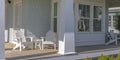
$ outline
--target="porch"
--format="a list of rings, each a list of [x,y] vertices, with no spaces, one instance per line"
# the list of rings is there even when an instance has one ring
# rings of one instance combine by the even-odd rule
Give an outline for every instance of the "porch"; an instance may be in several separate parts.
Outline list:
[[[73,3],[74,3],[73,0],[65,0],[61,0],[61,6],[60,4],[61,8],[61,12],[59,12],[61,17],[60,17],[58,25],[60,26],[58,27],[57,28],[59,34],[58,39],[59,37],[58,46],[58,52],[57,50],[49,49],[41,50],[37,49],[33,50],[24,50],[21,52],[17,50],[14,50],[14,51],[10,48],[11,49],[6,49],[5,54],[6,54],[6,58],[9,59],[37,59],[51,57],[63,56],[67,54],[72,54],[76,52],[78,53],[74,55],[81,54],[82,55],[87,54],[89,54],[99,52],[105,52],[110,51],[119,50],[119,44],[118,46],[112,45],[95,45],[95,43],[92,47],[92,45],[86,46],[80,46],[75,48],[76,43],[72,43],[75,42],[76,37],[74,37],[75,35],[74,36],[75,31],[73,31],[78,29],[74,29],[74,24]],[[50,29],[54,29],[52,25],[51,27],[52,24],[54,25],[56,24],[53,24],[55,21],[53,23],[53,21],[51,22],[52,17],[54,21],[54,18],[55,20],[57,19],[56,16],[53,16],[51,17],[50,13],[51,15],[51,8],[50,3],[51,1],[49,0],[49,4],[47,4],[46,0],[45,2],[44,7],[43,6],[43,5],[38,5],[41,3],[42,4],[42,2],[40,2],[40,0],[37,1],[39,2],[30,1],[30,3],[26,0],[26,2],[30,4],[26,5],[26,6],[30,6],[26,8],[25,8],[24,12],[22,12],[25,14],[23,14],[22,18],[23,20],[21,21],[20,22],[21,18],[20,19],[18,18],[20,17],[14,19],[17,19],[14,21],[13,22],[17,21],[19,23],[18,25],[12,24],[15,26],[12,26],[13,29],[17,27],[17,28],[20,27],[25,28],[23,29],[28,30],[30,31],[30,33],[26,35],[31,35],[31,31],[35,37],[45,36],[46,32]],[[100,40],[96,42],[100,43],[98,42],[102,40],[104,41],[100,44],[103,44],[105,40],[104,40],[105,38],[105,34],[107,30],[107,28],[102,30],[104,31],[100,33],[104,34],[104,35],[100,35],[100,36],[95,33],[93,35],[89,35],[92,33],[84,34],[86,35],[82,34],[80,35],[87,36],[85,35],[90,36],[92,36],[92,37],[90,37],[92,41],[93,40],[100,39]],[[45,8],[46,6],[50,6],[46,8],[48,9],[44,9],[40,11],[36,12],[36,10],[41,10],[39,9]],[[102,27],[107,27],[107,24],[106,24]],[[105,20],[108,17],[104,17],[104,22]],[[46,13],[37,13],[39,12],[43,12],[43,11]],[[77,39],[80,40],[82,36]],[[38,9],[39,6],[41,6],[42,8],[40,8]],[[2,37],[1,40],[4,40],[4,38]],[[32,2],[34,2],[33,6],[32,4],[31,6]],[[69,11],[67,7],[71,7],[69,9]],[[106,15],[103,16],[107,16],[107,14],[105,11]],[[85,38],[87,37],[83,37],[83,41],[84,39]],[[27,14],[24,13],[25,12],[29,13]],[[95,38],[94,38],[92,39],[93,36],[94,37],[96,37]],[[64,55],[59,55],[59,54],[63,54]],[[108,8],[106,6],[106,8],[104,10]],[[33,9],[35,9],[34,12],[33,11]],[[1,44],[2,48],[5,48],[2,46]],[[19,11],[18,15],[19,16]],[[4,28],[2,25],[1,26]],[[4,35],[0,35],[2,36],[3,36]],[[86,39],[87,40],[90,38]],[[9,43],[8,45],[10,46]],[[95,47],[100,47],[98,48]],[[76,51],[73,50],[75,49]],[[69,1],[69,3],[67,2]],[[30,13],[31,11],[32,13]],[[33,13],[33,15],[31,14]],[[6,17],[2,17],[4,18]],[[1,19],[3,20],[5,19]],[[53,26],[55,27],[57,26],[55,26]],[[2,30],[4,30],[3,28]],[[100,34],[99,32],[98,34]],[[103,38],[101,38],[102,36]],[[81,44],[80,42],[79,44]],[[85,55],[84,57],[86,57]],[[81,56],[80,58],[82,58]],[[4,12],[3,13],[4,15]],[[44,14],[46,15],[43,15]],[[65,17],[66,16],[68,17]],[[34,19],[35,18],[37,19]],[[97,38],[98,37],[100,37],[98,38]],[[4,52],[4,49],[3,50]],[[4,56],[4,53],[3,54]],[[99,54],[100,56],[100,53]]]
[[[19,49],[13,50],[13,48],[15,45],[11,43],[5,43],[5,58],[8,60],[14,60],[19,59],[17,60],[22,59],[30,59],[43,58],[51,56],[57,56],[60,54],[57,54],[57,50],[54,50],[52,46],[45,46],[47,47],[43,50],[38,49],[40,48],[33,49],[29,48],[26,48],[20,52]]]
[[[40,48],[34,49],[24,49],[24,50],[20,52],[19,50],[12,50],[12,46],[15,46],[13,44],[9,43],[5,43],[6,48],[4,49],[6,49],[5,54],[6,56],[4,57],[8,60],[12,60],[11,59],[13,60],[18,59],[18,60],[22,59],[20,60],[25,59],[33,59],[33,60],[37,59],[41,59],[55,57],[59,57],[64,56],[66,55],[61,55],[57,53],[57,50],[51,49],[54,47],[49,47],[45,46],[47,47],[43,50],[38,49]],[[105,53],[103,52],[112,51],[119,50],[120,52],[120,44],[117,45],[117,46],[113,44],[111,45],[99,45],[85,46],[79,46],[75,48],[76,52],[77,53],[72,55],[86,54],[88,54],[101,52]]]
[[[58,52],[62,54],[64,54],[64,50],[65,52],[64,48],[63,50],[65,42],[64,44],[63,39],[61,36],[65,34],[60,30],[63,30],[64,32],[64,27],[61,27],[61,25],[65,26],[61,23],[57,23],[60,22],[58,18],[59,18],[58,13],[60,13],[60,12],[55,10],[54,12],[54,9],[61,10],[58,8],[60,4],[57,2],[60,0],[34,0],[36,1],[32,0],[9,0],[12,2],[10,3],[9,4],[8,0],[6,0],[2,2],[6,2],[4,6],[5,7],[5,11],[4,11],[6,14],[7,15],[3,18],[6,18],[4,22],[5,24],[5,28],[4,26],[5,30],[4,30],[5,32],[4,41],[9,43],[4,43],[5,45],[5,50],[3,49],[5,53],[4,57],[0,58],[0,60],[5,57],[8,60],[24,59],[25,60],[30,59],[34,59],[32,60],[36,59],[48,57],[55,56],[59,56],[61,55],[57,54]],[[58,44],[59,40],[61,41],[59,46],[61,45],[61,47],[60,47],[57,46],[59,51],[55,50],[52,47],[52,49],[49,47],[43,50],[38,49],[40,48],[34,49],[23,49],[20,53],[19,49],[13,50],[14,44],[11,44],[15,38],[15,31],[19,30],[17,29],[22,29],[22,33],[23,31],[26,39],[26,37],[31,37],[39,39],[41,37],[46,37],[46,33],[50,30],[54,31],[57,35],[58,33],[61,38],[56,40]],[[74,46],[72,42],[74,40],[71,40],[71,44],[72,48],[74,48]],[[73,30],[73,28],[72,29],[71,27],[69,31],[73,32],[71,30]],[[72,22],[70,25],[74,26]],[[70,9],[70,13],[71,11],[73,9]],[[72,16],[73,14],[71,13],[70,15]],[[69,51],[70,50],[74,50],[72,49],[67,50]],[[75,37],[71,37],[72,39]],[[62,20],[65,21],[65,19]],[[74,33],[70,34],[72,35]],[[64,2],[63,0],[62,3]],[[63,15],[62,13],[61,16]],[[64,14],[64,11],[63,12]]]

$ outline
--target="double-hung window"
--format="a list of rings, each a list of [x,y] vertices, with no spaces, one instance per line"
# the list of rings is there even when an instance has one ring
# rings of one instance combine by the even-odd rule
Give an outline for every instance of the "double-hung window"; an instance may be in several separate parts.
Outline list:
[[[90,5],[83,4],[79,4],[78,9],[78,13],[77,11],[78,15],[77,26],[78,32],[101,32],[102,31],[102,27],[103,15],[103,7],[101,6],[92,5],[88,4]]]
[[[79,7],[79,11],[78,9],[79,13],[78,11],[79,15],[78,26],[78,31],[81,32],[89,32],[89,27],[90,15],[90,6],[88,5],[84,5],[80,4]]]

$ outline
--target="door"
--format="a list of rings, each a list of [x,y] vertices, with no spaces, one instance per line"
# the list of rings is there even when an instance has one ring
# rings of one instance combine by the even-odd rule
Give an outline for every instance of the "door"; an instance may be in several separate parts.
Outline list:
[[[58,6],[59,4],[59,0],[52,0],[52,4],[51,15],[51,30],[56,33],[56,43],[58,43],[58,35],[59,27],[58,29],[59,21],[58,23],[59,17],[59,10]]]

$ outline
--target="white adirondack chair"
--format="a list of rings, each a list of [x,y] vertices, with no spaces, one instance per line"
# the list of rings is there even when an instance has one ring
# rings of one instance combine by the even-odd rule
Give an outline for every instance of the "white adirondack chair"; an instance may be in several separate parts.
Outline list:
[[[15,44],[15,47],[12,49],[14,50],[18,48],[19,48],[21,52],[23,47],[23,50],[25,48],[24,44],[25,40],[26,42],[24,32],[20,31],[22,30],[16,30],[18,31],[14,31],[14,40],[11,42]],[[24,41],[24,42],[23,43],[23,41]]]
[[[44,49],[44,45],[53,45],[55,50],[56,48],[56,35],[53,31],[49,30],[51,31],[48,31],[46,35],[45,40],[42,40],[42,49]],[[43,38],[42,37],[42,39],[43,39]]]
[[[107,33],[107,36],[109,40],[106,44],[107,45],[108,45],[115,42],[116,44],[117,45],[118,45],[118,41],[117,34],[116,35],[112,29],[108,35]]]

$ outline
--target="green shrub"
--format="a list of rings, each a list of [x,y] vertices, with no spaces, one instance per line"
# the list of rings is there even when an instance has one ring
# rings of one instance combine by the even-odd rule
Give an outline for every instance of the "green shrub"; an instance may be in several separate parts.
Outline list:
[[[108,60],[114,60],[114,57],[112,56],[108,56]]]
[[[102,55],[97,59],[100,60],[109,60],[109,56],[103,55]]]
[[[120,52],[117,56],[116,60],[120,60]]]
[[[88,57],[83,60],[92,60],[92,59]]]
[[[114,57],[113,56],[109,56],[105,55],[102,54],[99,58],[98,56],[98,60],[114,60]],[[93,59],[88,57],[83,60],[91,60]],[[118,60],[120,60],[120,54],[118,54],[117,59]]]

